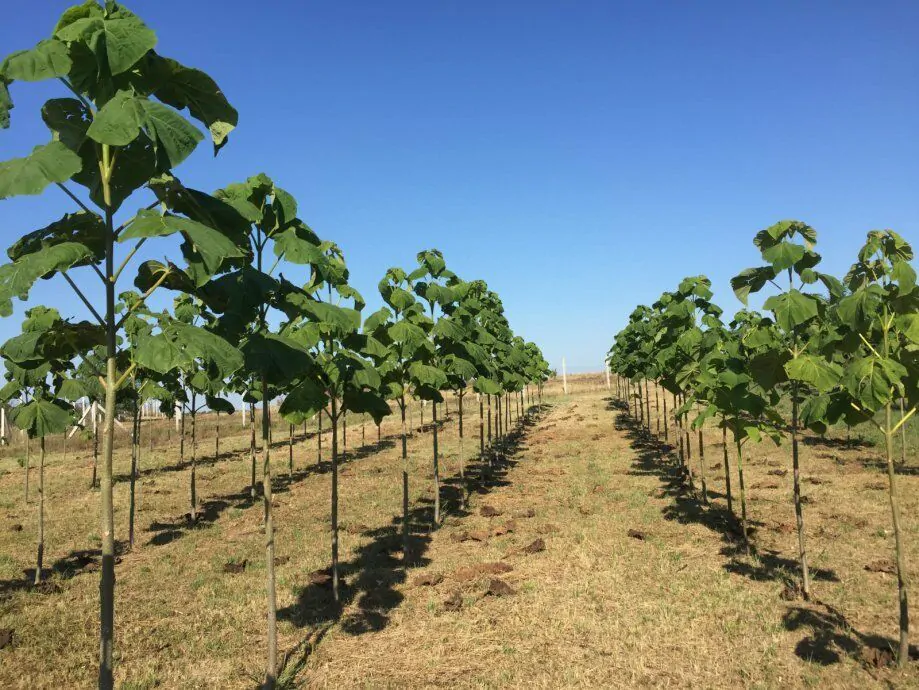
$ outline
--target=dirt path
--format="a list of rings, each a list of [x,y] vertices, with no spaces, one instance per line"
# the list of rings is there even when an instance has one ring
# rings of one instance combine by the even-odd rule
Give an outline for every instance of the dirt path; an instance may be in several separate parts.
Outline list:
[[[383,629],[352,634],[338,627],[330,632],[307,661],[299,677],[312,687],[661,687],[834,687],[907,686],[917,682],[916,672],[867,671],[857,657],[861,641],[834,609],[781,600],[784,580],[762,563],[736,559],[736,542],[719,523],[718,511],[700,511],[695,500],[677,488],[676,474],[657,463],[657,451],[638,440],[619,412],[609,409],[602,393],[560,402],[525,436],[503,480],[488,496],[474,497],[467,518],[451,518],[432,538],[426,555],[430,565],[413,570],[408,584],[397,587],[402,600]]]

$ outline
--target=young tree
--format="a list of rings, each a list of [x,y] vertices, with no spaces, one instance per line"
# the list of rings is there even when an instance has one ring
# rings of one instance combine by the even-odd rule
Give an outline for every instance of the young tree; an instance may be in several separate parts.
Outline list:
[[[124,6],[112,1],[103,6],[89,1],[64,11],[51,36],[33,48],[10,55],[0,66],[0,126],[8,126],[11,104],[7,84],[57,79],[69,97],[50,99],[42,109],[42,117],[52,134],[51,142],[36,147],[30,155],[0,163],[0,199],[23,194],[39,194],[54,184],[72,199],[79,210],[23,238],[8,251],[12,263],[0,266],[0,315],[10,315],[12,297],[26,298],[36,280],[60,274],[75,291],[97,322],[105,343],[105,446],[101,474],[102,558],[101,579],[99,685],[105,689],[114,686],[114,525],[112,509],[112,463],[115,413],[118,391],[130,374],[117,369],[119,320],[116,310],[117,283],[141,243],[152,237],[180,234],[186,238],[185,253],[207,264],[236,252],[219,231],[190,219],[143,210],[120,224],[115,220],[125,202],[152,177],[175,168],[191,154],[204,135],[177,110],[188,108],[189,114],[209,128],[216,150],[223,146],[238,117],[210,76],[155,53],[156,34]],[[80,288],[71,273],[81,267],[91,267],[105,294],[100,304],[84,286]],[[141,296],[146,300],[172,273],[164,270]],[[116,244],[135,239],[135,246],[118,262]],[[83,201],[71,185],[83,186],[89,202]]]

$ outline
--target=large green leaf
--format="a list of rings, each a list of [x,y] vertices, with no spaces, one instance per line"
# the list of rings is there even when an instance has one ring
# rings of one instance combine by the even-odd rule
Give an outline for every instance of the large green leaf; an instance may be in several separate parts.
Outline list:
[[[16,52],[7,57],[0,67],[0,75],[7,80],[15,80],[32,82],[67,76],[72,65],[66,44],[56,39],[40,41],[34,48]]]
[[[154,145],[155,151],[164,151],[169,168],[175,168],[191,154],[203,137],[200,131],[173,109],[161,103],[136,95],[129,91],[121,90],[97,112],[92,124],[87,131],[87,136],[100,143],[115,146],[124,146],[136,140],[142,127]]]
[[[842,367],[834,363],[813,355],[803,354],[787,362],[784,367],[790,379],[804,382],[812,386],[822,393],[829,391],[837,385],[842,374]]]
[[[914,344],[919,345],[919,314],[904,314],[896,317],[895,322],[896,327],[908,340]]]
[[[203,123],[208,127],[216,152],[226,143],[228,135],[238,124],[238,114],[213,79],[202,71],[188,67],[172,59],[159,56],[154,53],[150,55],[151,71],[155,72],[157,84],[153,92],[158,99],[179,110],[188,108],[190,115]]]
[[[295,223],[272,236],[276,256],[283,257],[291,263],[304,265],[323,261],[323,256],[319,240],[313,231],[303,223]]]
[[[11,260],[15,261],[27,255],[67,242],[83,244],[92,253],[87,262],[98,262],[104,258],[105,252],[106,226],[102,217],[94,213],[79,211],[80,212],[65,215],[60,219],[41,229],[28,233],[14,243],[7,251]]]
[[[0,129],[8,129],[10,124],[10,112],[14,106],[8,87],[8,82],[2,77],[0,77]]]
[[[763,250],[762,255],[765,260],[771,263],[774,271],[778,273],[792,267],[805,256],[805,248],[801,245],[796,244],[786,241],[782,241]]]
[[[416,347],[428,339],[424,330],[418,326],[405,320],[401,320],[389,326],[387,332],[391,340],[396,343],[405,344],[411,347]]]
[[[309,352],[293,339],[273,334],[256,334],[249,337],[241,346],[247,371],[251,372],[257,381],[263,373],[270,385],[283,385],[301,379],[313,368],[314,364]]]
[[[244,256],[244,250],[236,245],[233,240],[217,230],[196,221],[169,214],[162,215],[152,210],[141,210],[119,236],[119,241],[145,237],[166,236],[179,232],[186,236],[191,243],[196,254],[200,258],[208,272],[212,274],[218,271],[226,259]],[[208,281],[206,275],[198,279],[199,286]]]
[[[346,389],[344,396],[344,404],[343,409],[357,413],[365,413],[370,415],[373,419],[375,423],[379,424],[384,417],[392,413],[392,411],[383,396],[375,392],[362,390]]]
[[[755,293],[762,289],[768,281],[775,278],[775,270],[770,266],[752,268],[746,269],[731,279],[731,285],[734,292],[738,299],[746,306],[750,292]]]
[[[358,330],[360,326],[360,314],[355,310],[324,302],[312,301],[305,301],[302,305],[302,311],[310,320],[320,324],[325,331],[343,334]]]
[[[843,380],[845,387],[861,408],[869,412],[877,412],[898,396],[895,392],[901,385],[901,380],[909,373],[905,367],[892,359],[870,356],[855,359],[848,364]]]
[[[10,416],[15,426],[26,431],[31,438],[40,438],[66,431],[71,423],[72,415],[72,408],[63,401],[54,400],[50,401],[40,398],[36,398],[27,403],[14,407]]]
[[[812,295],[806,295],[795,289],[791,289],[787,292],[769,297],[764,304],[764,308],[773,312],[776,322],[784,331],[789,332],[815,318],[819,314],[817,299]]]
[[[47,144],[35,147],[30,155],[22,158],[11,159],[0,164],[0,200],[17,195],[38,195],[51,183],[64,183],[81,170],[82,164],[80,157],[59,141],[53,141]]]
[[[57,272],[66,270],[76,265],[90,261],[93,256],[92,251],[81,243],[65,242],[41,251],[26,255],[14,262],[0,266],[0,316],[9,316],[12,312],[12,298],[17,297],[22,300],[27,299],[29,292],[38,278],[49,277]]]
[[[837,314],[841,322],[858,330],[862,330],[866,327],[878,316],[884,295],[883,289],[877,284],[868,284],[840,300],[837,307]]]
[[[300,424],[314,416],[324,408],[330,399],[323,388],[316,382],[310,379],[306,379],[294,387],[287,395],[281,405],[279,411],[282,417],[290,424]]]
[[[443,388],[447,385],[447,377],[445,372],[436,367],[418,362],[412,362],[409,367],[410,376],[420,385],[439,390]]]

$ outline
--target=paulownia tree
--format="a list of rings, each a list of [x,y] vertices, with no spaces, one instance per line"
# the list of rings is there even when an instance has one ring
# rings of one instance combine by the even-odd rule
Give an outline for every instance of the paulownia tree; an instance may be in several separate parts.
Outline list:
[[[114,683],[114,525],[112,507],[112,464],[116,395],[131,373],[117,370],[118,334],[122,324],[116,309],[117,284],[141,244],[154,237],[180,235],[185,239],[183,254],[205,267],[237,251],[220,231],[200,222],[147,208],[132,216],[121,213],[125,202],[152,178],[176,167],[190,155],[204,135],[178,111],[185,109],[209,129],[216,151],[225,144],[238,116],[210,76],[155,53],[156,34],[121,4],[87,2],[64,11],[50,36],[32,48],[11,54],[0,66],[0,126],[8,126],[11,103],[9,84],[57,79],[65,96],[47,101],[41,116],[51,132],[51,141],[35,148],[29,155],[0,163],[0,199],[18,195],[37,195],[54,184],[73,201],[77,209],[41,229],[26,235],[7,251],[12,262],[0,267],[0,315],[10,315],[12,297],[26,298],[37,279],[60,275],[75,290],[97,323],[105,343],[105,445],[101,476],[102,565],[101,569],[99,686],[109,689]],[[87,266],[100,282],[103,299],[97,300],[84,282],[81,288],[72,273]],[[170,277],[171,270],[162,271],[142,293],[142,302]],[[116,245],[130,241],[134,246],[118,258]]]
[[[842,287],[838,280],[815,270],[822,257],[813,250],[817,237],[813,228],[799,221],[790,220],[777,223],[757,233],[753,244],[759,249],[765,265],[744,270],[731,280],[732,288],[739,299],[746,305],[749,294],[761,291],[766,285],[771,285],[778,291],[766,299],[763,308],[771,312],[776,329],[760,330],[759,334],[775,334],[772,341],[758,343],[761,350],[751,362],[751,374],[765,390],[787,392],[791,399],[791,415],[787,422],[792,446],[793,490],[803,597],[810,598],[810,577],[805,540],[803,511],[801,497],[799,452],[800,410],[811,391],[803,382],[816,384],[818,389],[831,380],[833,365],[824,358],[809,351],[809,330],[826,312],[826,300],[822,295],[808,290],[808,286],[820,281],[831,294],[840,294]],[[785,286],[776,282],[784,277]]]

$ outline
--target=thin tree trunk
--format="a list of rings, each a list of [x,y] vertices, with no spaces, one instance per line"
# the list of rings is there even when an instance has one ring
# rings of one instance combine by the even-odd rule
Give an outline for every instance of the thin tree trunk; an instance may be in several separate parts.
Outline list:
[[[266,665],[266,688],[274,688],[277,674],[277,635],[276,602],[275,556],[273,513],[273,492],[270,459],[270,413],[268,401],[268,390],[266,377],[263,373],[261,381],[262,395],[262,443],[263,465],[263,502],[265,537],[267,581],[266,585],[267,605],[267,641],[268,645]]]
[[[903,421],[905,417],[905,412],[904,399],[901,397],[899,402],[901,419],[900,427],[901,441],[901,456],[900,463],[902,467],[906,465],[907,456],[906,429],[906,423]]]
[[[342,429],[342,438],[343,450],[342,457],[347,457],[347,412],[343,412],[341,415]]]
[[[889,495],[894,532],[897,569],[899,609],[899,634],[898,667],[903,668],[909,660],[909,620],[906,559],[901,540],[899,496],[893,457],[892,428],[892,414],[890,402],[885,407],[885,445],[889,486]]]
[[[190,480],[191,522],[196,524],[197,518],[197,508],[198,504],[197,500],[196,483],[197,442],[196,427],[196,419],[197,413],[194,408],[195,400],[194,394],[192,397],[191,426],[191,465]]]
[[[30,437],[26,434],[26,457],[25,470],[24,493],[24,500],[27,505],[29,502],[29,488],[30,478],[31,448]]]
[[[439,464],[438,432],[437,421],[437,405],[436,401],[432,401],[433,437],[433,453],[434,497],[434,526],[440,525],[440,487]]]
[[[253,501],[256,496],[256,439],[255,420],[256,416],[255,409],[255,403],[250,403],[250,463],[251,467],[250,490],[250,496]]]
[[[686,463],[691,481],[691,473],[690,466],[692,454],[691,453],[691,439],[689,429],[688,418],[683,421],[682,427],[686,438]],[[686,403],[686,396],[684,392],[681,396],[681,402],[684,406]]]
[[[664,392],[661,397],[663,398],[663,420],[664,438],[665,442],[669,443],[669,420],[667,410],[667,402],[666,395]]]
[[[463,404],[464,392],[461,392],[458,397],[458,409],[459,419],[458,423],[459,443],[459,469],[462,488],[460,492],[461,502],[461,508],[465,509],[467,505],[467,497],[465,471],[464,442],[463,413]]]
[[[318,413],[317,449],[317,465],[321,467],[322,459],[322,409]]]
[[[802,580],[802,592],[805,600],[810,600],[810,577],[805,544],[803,510],[801,499],[798,436],[798,409],[797,386],[793,386],[792,395],[792,424],[791,428],[792,442],[793,476],[793,488],[795,512]]]
[[[746,554],[750,556],[750,550],[749,537],[747,527],[747,515],[745,489],[743,466],[742,443],[739,439],[736,439],[737,458],[741,504],[741,523],[742,535]]]
[[[140,432],[140,422],[138,406],[136,396],[133,409],[131,465],[130,474],[129,503],[129,530],[128,543],[129,549],[133,550],[135,539],[136,490],[136,486],[137,472],[140,442],[139,436]]]
[[[293,473],[293,447],[294,429],[294,425],[290,423],[289,428],[289,442],[288,473],[291,477]]]
[[[683,427],[682,418],[677,414],[678,404],[678,399],[676,393],[673,396],[673,404],[676,427],[675,432],[676,431],[679,437],[679,462],[681,469],[685,472],[686,466],[684,448],[684,436],[682,432],[682,425]]]
[[[44,551],[44,475],[45,453],[45,439],[43,435],[40,439],[39,474],[39,481],[38,492],[39,496],[38,507],[38,528],[37,551],[37,558],[34,584],[40,584]]]
[[[402,476],[402,505],[403,511],[402,525],[403,547],[403,564],[406,570],[410,563],[409,522],[409,469],[407,451],[406,403],[404,393],[400,396],[401,430]]]
[[[698,439],[699,457],[701,480],[701,486],[703,502],[706,506],[709,503],[708,498],[706,475],[706,467],[704,450],[703,433],[701,427],[698,431]]]
[[[660,402],[659,389],[655,381],[654,391],[655,393],[655,400],[656,424],[656,435],[660,438],[661,426],[661,413]]]
[[[215,440],[215,452],[214,457],[215,463],[219,461],[220,451],[220,412],[216,410],[216,417]]]
[[[651,413],[650,402],[649,383],[647,379],[645,379],[645,391],[646,417],[646,426],[650,435],[651,429]]]
[[[338,517],[338,417],[337,398],[333,394],[331,401],[332,449],[331,518],[331,559],[333,599],[336,603],[340,600],[339,585],[339,540]]]
[[[484,402],[481,396],[479,398],[479,440],[480,450],[479,459],[480,467],[484,465],[485,455],[485,442],[484,419]]]
[[[723,457],[727,504],[729,512],[733,514],[733,508],[731,486],[731,478],[729,462],[729,456],[727,438],[727,426],[725,421],[723,420],[722,430],[723,442]]]

